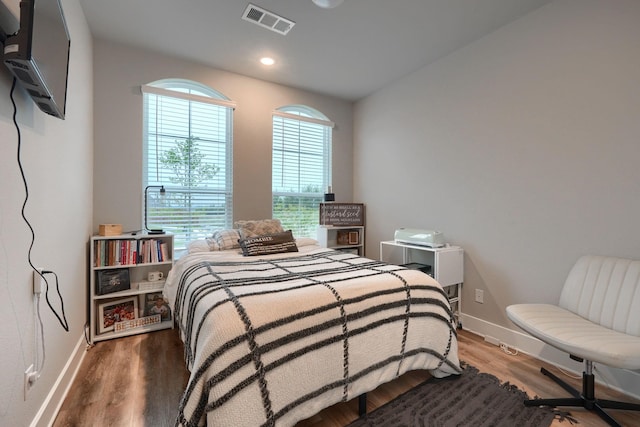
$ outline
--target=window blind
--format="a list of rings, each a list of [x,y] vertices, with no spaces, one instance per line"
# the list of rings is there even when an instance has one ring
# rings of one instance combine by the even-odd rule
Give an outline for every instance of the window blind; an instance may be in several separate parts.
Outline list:
[[[315,237],[319,218],[319,203],[323,201],[324,192],[330,184],[331,166],[331,148],[330,144],[332,129],[331,122],[319,120],[308,120],[309,118],[290,114],[274,113],[273,120],[272,179],[273,204],[272,209],[274,218],[280,219],[285,229],[292,229],[296,237]]]
[[[147,224],[149,228],[160,228],[175,234],[175,250],[184,249],[189,241],[209,236],[214,228],[230,228],[232,221],[232,122],[233,106],[210,101],[205,97],[187,92],[145,87],[143,91],[145,124],[144,129],[144,185],[164,186],[166,190],[164,197],[155,189],[149,189],[147,205]]]

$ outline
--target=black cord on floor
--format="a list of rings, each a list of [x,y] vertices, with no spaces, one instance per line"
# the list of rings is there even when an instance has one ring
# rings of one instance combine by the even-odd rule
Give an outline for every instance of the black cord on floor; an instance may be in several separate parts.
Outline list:
[[[84,337],[88,348],[92,347],[89,336],[89,330],[90,326],[89,323],[85,323],[83,328],[84,330]]]
[[[51,271],[41,271],[34,266],[31,260],[31,252],[35,242],[35,233],[33,228],[25,215],[25,210],[29,196],[28,186],[21,159],[21,137],[20,128],[17,122],[17,107],[14,98],[14,91],[18,80],[14,77],[10,93],[10,97],[13,107],[13,122],[17,132],[18,137],[17,144],[17,162],[23,182],[25,190],[25,197],[21,211],[22,218],[28,227],[31,233],[31,240],[28,252],[28,262],[33,271],[40,276],[46,285],[45,296],[46,301],[49,307],[56,317],[65,331],[69,332],[69,328],[64,309],[64,302],[59,287],[58,278],[55,272]],[[61,309],[61,315],[56,311],[48,298],[49,284],[45,276],[47,274],[52,274],[55,276],[57,293],[60,299]]]

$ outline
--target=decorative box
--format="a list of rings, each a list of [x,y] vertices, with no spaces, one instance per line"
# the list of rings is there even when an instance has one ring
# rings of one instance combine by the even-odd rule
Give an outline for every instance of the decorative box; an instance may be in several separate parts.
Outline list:
[[[99,233],[97,233],[101,236],[112,236],[121,235],[122,233],[122,225],[120,224],[100,224],[99,227]]]

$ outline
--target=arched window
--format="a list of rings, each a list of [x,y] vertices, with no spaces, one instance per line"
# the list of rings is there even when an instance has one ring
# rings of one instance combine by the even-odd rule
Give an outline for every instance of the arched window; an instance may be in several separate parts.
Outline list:
[[[331,184],[331,144],[333,123],[329,121],[325,115],[314,109],[301,105],[292,105],[279,108],[273,114],[272,169],[272,216],[281,220],[284,229],[292,229],[296,237],[316,237],[316,230],[319,220],[319,203],[323,201],[323,195]]]
[[[169,79],[154,82],[142,87],[144,102],[144,123],[143,190],[150,186],[146,203],[146,226],[150,229],[161,229],[175,234],[175,251],[181,251],[192,240],[207,237],[213,228],[232,228],[232,132],[234,103],[215,90],[196,82],[178,79]],[[158,190],[161,185],[166,191],[163,196]]]

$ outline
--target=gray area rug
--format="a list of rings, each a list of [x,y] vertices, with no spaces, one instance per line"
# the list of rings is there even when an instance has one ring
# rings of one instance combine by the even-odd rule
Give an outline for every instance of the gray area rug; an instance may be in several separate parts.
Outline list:
[[[502,383],[495,376],[480,372],[473,366],[465,365],[462,375],[441,379],[431,378],[363,417],[351,423],[348,427],[382,426],[389,427],[439,426],[444,427],[462,426],[485,427],[491,426],[512,427],[548,427],[555,418],[562,420],[566,419],[575,422],[567,412],[560,412],[548,407],[525,407],[522,400],[529,399],[525,392],[508,383]]]

